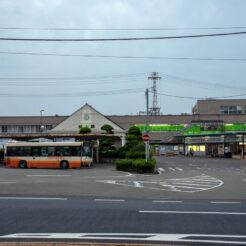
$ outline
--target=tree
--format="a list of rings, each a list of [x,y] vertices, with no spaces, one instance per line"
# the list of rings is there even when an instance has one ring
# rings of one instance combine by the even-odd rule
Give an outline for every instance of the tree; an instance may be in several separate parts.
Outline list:
[[[136,126],[132,126],[128,129],[128,133],[126,134],[131,135],[133,135],[139,138],[141,138],[142,134],[140,129]]]
[[[105,132],[108,134],[113,134],[113,127],[112,126],[108,124],[104,124],[101,128],[101,130],[107,131]]]
[[[87,126],[83,127],[81,127],[79,131],[80,134],[84,134],[91,133],[91,129]]]

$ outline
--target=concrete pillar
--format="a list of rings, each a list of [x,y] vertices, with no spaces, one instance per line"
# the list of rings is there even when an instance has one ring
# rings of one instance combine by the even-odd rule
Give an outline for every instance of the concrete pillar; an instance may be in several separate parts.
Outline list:
[[[127,136],[123,135],[121,137],[121,146],[123,147],[126,143],[126,137]]]

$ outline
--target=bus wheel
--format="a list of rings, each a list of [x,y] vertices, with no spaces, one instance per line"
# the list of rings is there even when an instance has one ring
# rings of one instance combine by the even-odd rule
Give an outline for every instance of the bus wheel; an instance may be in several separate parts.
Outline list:
[[[67,169],[69,166],[68,162],[66,161],[61,161],[60,165],[61,169]]]
[[[19,163],[19,168],[24,168],[22,169],[27,168],[27,162],[23,160],[22,159]]]

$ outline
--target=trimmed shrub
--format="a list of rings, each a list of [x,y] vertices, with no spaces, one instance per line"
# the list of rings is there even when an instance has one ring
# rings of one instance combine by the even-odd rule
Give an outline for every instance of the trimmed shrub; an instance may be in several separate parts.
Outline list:
[[[132,169],[132,160],[128,159],[123,159],[121,160],[117,160],[116,163],[116,170],[123,171],[128,171]]]
[[[139,173],[153,173],[155,169],[156,161],[153,159],[147,161],[147,162],[143,159],[136,159],[138,160],[133,160],[132,167],[133,165],[133,171]]]
[[[144,159],[146,154],[144,153],[146,152],[134,151],[128,151],[130,152],[126,152],[125,156],[127,157],[125,158],[134,159]]]
[[[110,134],[113,134],[113,129],[114,129],[111,125],[107,124],[104,124],[101,128],[102,131],[103,129],[106,133]]]
[[[91,129],[87,126],[83,127],[81,127],[79,131],[80,134],[84,134],[91,133]]]
[[[135,159],[137,160],[129,159],[124,159],[116,161],[116,169],[120,171],[126,171],[140,173],[152,173],[155,171],[156,161],[153,159],[150,160],[146,162],[145,159]]]

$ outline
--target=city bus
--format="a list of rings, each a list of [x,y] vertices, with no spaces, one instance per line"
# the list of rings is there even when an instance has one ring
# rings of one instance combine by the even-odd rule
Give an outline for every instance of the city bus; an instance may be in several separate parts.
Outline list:
[[[79,168],[83,166],[90,166],[92,162],[92,147],[88,143],[78,142],[13,142],[9,143],[6,143],[4,147],[4,163],[7,167],[20,168],[59,168],[63,169],[72,168]]]

